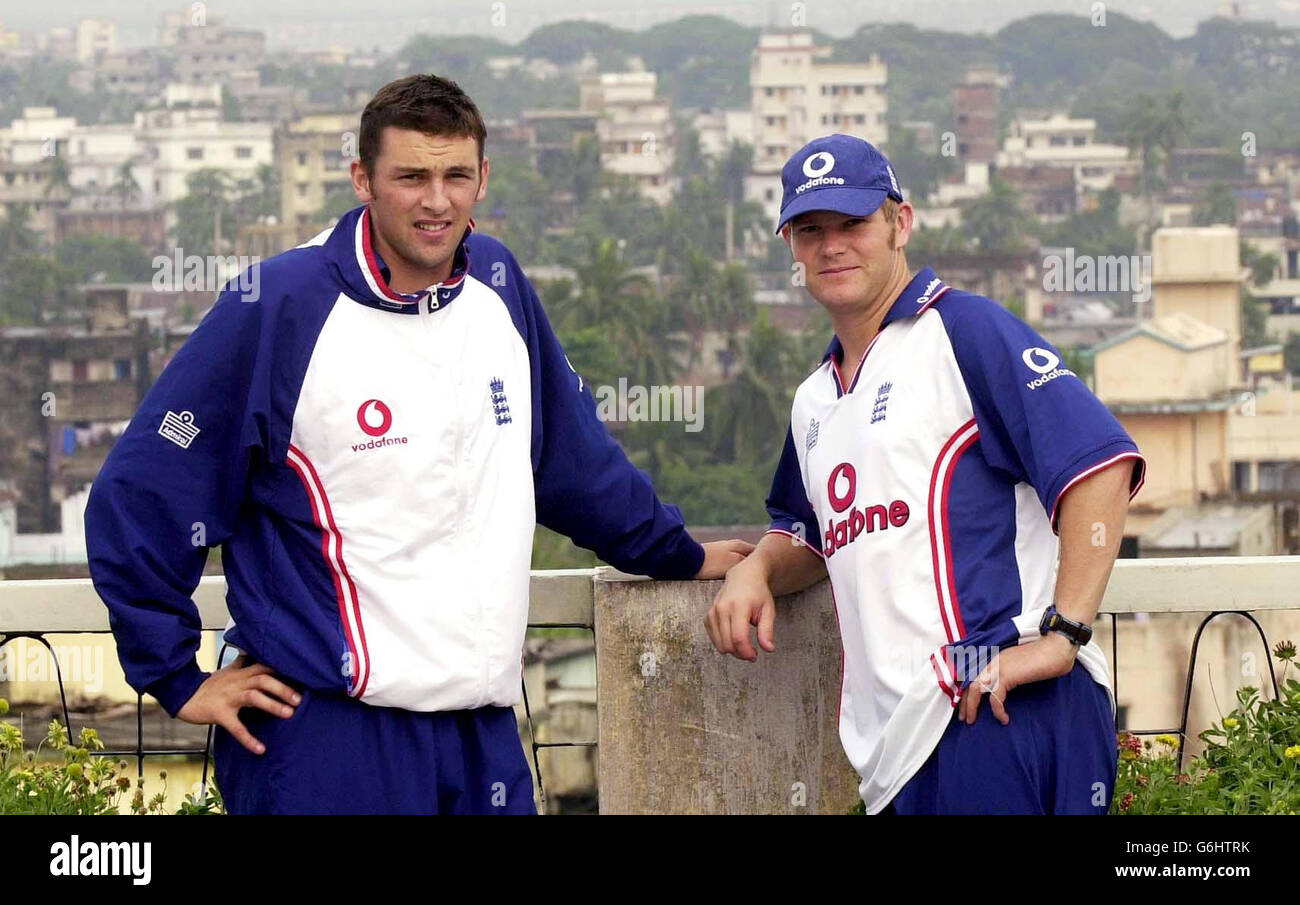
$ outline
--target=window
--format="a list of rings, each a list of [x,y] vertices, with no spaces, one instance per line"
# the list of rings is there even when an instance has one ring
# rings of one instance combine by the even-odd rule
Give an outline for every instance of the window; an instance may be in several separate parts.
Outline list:
[[[131,361],[128,359],[115,359],[113,363],[114,367],[114,379],[120,381],[129,380],[131,376]]]
[[[1087,144],[1086,136],[1075,136],[1073,139],[1073,145],[1077,147],[1084,146]]]
[[[1051,136],[1049,142],[1050,146],[1057,147],[1062,147],[1067,145],[1067,140],[1065,136]]]
[[[860,125],[865,123],[865,115],[859,114],[854,117],[854,123]]]
[[[1233,490],[1239,492],[1250,492],[1250,463],[1243,461],[1233,462]]]
[[[299,182],[301,183],[297,183],[297,192],[299,197],[305,197],[308,192],[308,183],[304,182]]]
[[[298,152],[297,157],[297,162],[299,166],[306,166],[307,162],[308,156],[306,152]]]
[[[84,360],[74,360],[72,363],[72,379],[76,382],[86,381],[88,378],[88,362]]]
[[[252,148],[248,146],[238,146],[235,150],[235,156],[239,159],[247,159],[252,157]]]
[[[767,188],[765,191],[765,200],[770,202],[775,200],[775,191],[771,188]]]
[[[204,149],[201,147],[191,147],[186,150],[187,159],[192,160],[202,160],[204,156]]]
[[[860,95],[864,94],[865,90],[865,86],[861,85],[854,85],[853,88],[853,93],[856,95]]]
[[[772,87],[766,87],[764,90],[765,96],[770,97],[774,96],[776,90]]]

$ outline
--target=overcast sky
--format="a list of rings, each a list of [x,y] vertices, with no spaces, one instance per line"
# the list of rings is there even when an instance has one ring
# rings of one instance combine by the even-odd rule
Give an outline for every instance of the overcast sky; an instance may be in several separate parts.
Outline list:
[[[693,13],[721,14],[747,25],[790,24],[790,0],[623,0],[324,0],[212,0],[206,4],[208,18],[224,18],[227,24],[265,29],[272,46],[314,48],[337,44],[352,47],[394,46],[419,31],[492,35],[514,42],[542,24],[577,18],[594,18],[622,28],[638,29]],[[908,22],[918,26],[975,33],[995,31],[1010,21],[1038,12],[1062,12],[1088,16],[1092,0],[805,0],[807,24],[840,37],[868,22]],[[126,45],[152,43],[163,11],[189,8],[189,3],[172,0],[52,0],[37,4],[22,0],[0,0],[0,18],[8,28],[43,31],[56,26],[71,26],[82,16],[112,18],[118,22],[119,43]],[[1197,23],[1227,9],[1224,0],[1108,0],[1107,9],[1152,21],[1174,36],[1190,34]],[[1248,18],[1270,19],[1287,26],[1300,26],[1300,0],[1244,0],[1237,4]]]

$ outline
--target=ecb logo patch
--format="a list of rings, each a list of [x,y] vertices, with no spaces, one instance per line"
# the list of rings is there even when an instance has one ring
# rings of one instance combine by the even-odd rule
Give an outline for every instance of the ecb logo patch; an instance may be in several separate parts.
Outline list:
[[[818,439],[819,425],[815,419],[812,419],[806,436],[806,452],[810,452],[812,448],[816,445]]]
[[[497,425],[504,425],[512,422],[508,403],[504,389],[503,382],[500,378],[493,378],[490,382],[491,403],[494,416]]]
[[[890,393],[892,390],[892,382],[885,382],[880,385],[877,392],[870,421],[873,424],[885,420],[888,401]]]

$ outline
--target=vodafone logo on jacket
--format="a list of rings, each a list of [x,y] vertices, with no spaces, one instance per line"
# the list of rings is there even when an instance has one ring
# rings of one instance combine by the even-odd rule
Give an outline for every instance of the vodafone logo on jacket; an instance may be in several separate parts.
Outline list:
[[[407,436],[393,437],[385,437],[394,422],[391,410],[382,400],[373,398],[365,401],[358,407],[356,414],[357,424],[364,433],[374,439],[352,444],[353,452],[367,451],[388,446],[405,445],[409,442]]]
[[[383,436],[391,427],[392,419],[391,411],[385,403],[377,399],[371,399],[362,403],[357,412],[357,421],[362,430],[371,437]]]

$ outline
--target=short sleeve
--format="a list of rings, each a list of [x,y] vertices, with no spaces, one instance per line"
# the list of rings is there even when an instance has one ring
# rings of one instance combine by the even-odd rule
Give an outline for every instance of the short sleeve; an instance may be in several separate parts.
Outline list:
[[[966,293],[949,293],[936,308],[941,316],[973,406],[983,452],[990,465],[1033,487],[1056,529],[1058,504],[1068,489],[1077,482],[1122,460],[1135,460],[1129,498],[1139,490],[1145,475],[1145,462],[1136,444],[1111,412],[1063,362],[1060,353],[1039,334],[996,302]]]
[[[783,451],[774,475],[766,506],[770,519],[769,533],[785,534],[803,543],[820,556],[821,552],[816,540],[819,536],[817,517],[808,499],[791,429],[788,429]]]

